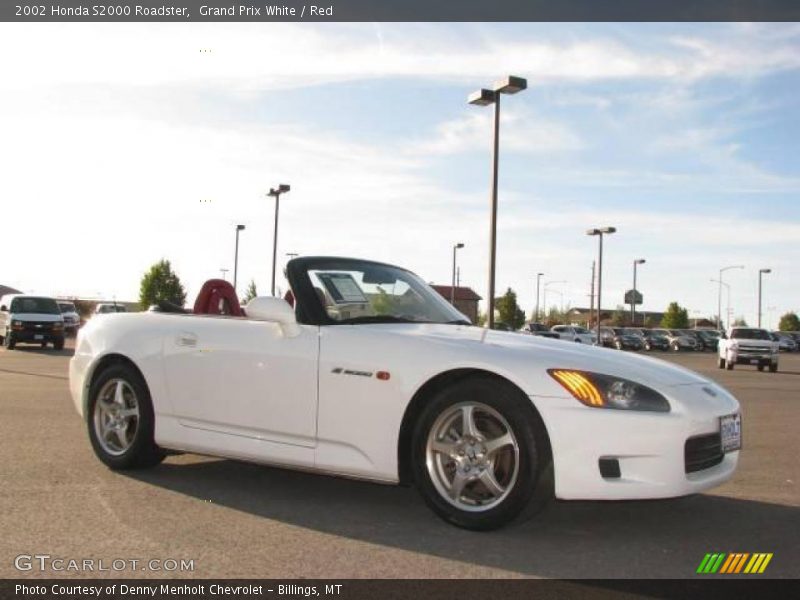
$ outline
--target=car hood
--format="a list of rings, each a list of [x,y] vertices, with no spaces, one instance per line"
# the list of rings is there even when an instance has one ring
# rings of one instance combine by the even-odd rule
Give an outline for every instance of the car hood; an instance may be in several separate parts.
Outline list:
[[[649,382],[670,386],[709,382],[708,379],[695,372],[662,360],[600,347],[571,343],[544,337],[497,331],[471,326],[428,324],[373,324],[354,327],[366,327],[393,335],[425,338],[426,343],[447,346],[452,354],[464,351],[464,357],[474,359],[477,354],[482,361],[505,368],[509,358],[517,359],[521,357],[533,367],[544,369],[555,368],[579,369],[622,377],[645,384]]]
[[[29,313],[12,313],[11,320],[13,320],[43,322],[63,322],[63,319],[61,315],[51,314]]]

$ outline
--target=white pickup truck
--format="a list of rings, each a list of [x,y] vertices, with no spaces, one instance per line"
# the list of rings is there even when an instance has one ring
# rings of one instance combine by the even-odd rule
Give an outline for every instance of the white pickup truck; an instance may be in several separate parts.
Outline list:
[[[756,365],[759,371],[763,371],[766,366],[770,372],[778,372],[779,344],[772,339],[768,331],[759,328],[739,327],[732,327],[719,342],[718,349],[718,364],[719,368],[733,369],[736,364]]]

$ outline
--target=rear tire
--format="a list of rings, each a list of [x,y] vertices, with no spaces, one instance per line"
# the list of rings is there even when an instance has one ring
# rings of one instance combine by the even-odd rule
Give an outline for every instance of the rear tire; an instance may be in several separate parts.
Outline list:
[[[727,370],[733,370],[734,368],[734,364],[732,361],[726,360],[726,365],[725,365]]]
[[[56,350],[63,350],[65,342],[64,338],[59,338],[61,339],[58,339],[53,343]]]
[[[757,367],[758,371],[763,372],[765,367],[766,366],[762,364],[758,364]]]
[[[47,342],[42,342],[41,344],[41,348],[44,349],[48,348],[47,347]]]
[[[154,429],[155,421],[151,398],[145,382],[136,369],[124,364],[116,364],[102,371],[91,385],[87,415],[87,424],[90,441],[97,457],[112,470],[119,470],[141,468],[154,466],[164,459],[166,453],[154,443]]]
[[[412,467],[416,485],[425,501],[437,515],[456,526],[473,530],[489,530],[501,527],[516,519],[523,520],[540,511],[553,496],[553,473],[549,440],[543,423],[528,399],[510,385],[491,377],[477,376],[459,381],[436,394],[426,406],[415,425],[412,441]]]
[[[778,364],[770,364],[769,368],[769,372],[774,373],[778,371]]]

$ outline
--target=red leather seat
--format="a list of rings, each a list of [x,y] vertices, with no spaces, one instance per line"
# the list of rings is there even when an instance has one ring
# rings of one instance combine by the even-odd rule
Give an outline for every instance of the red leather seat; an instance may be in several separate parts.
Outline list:
[[[204,283],[196,300],[193,311],[195,314],[226,315],[240,317],[245,315],[241,307],[233,287],[228,281],[217,279],[211,279]]]

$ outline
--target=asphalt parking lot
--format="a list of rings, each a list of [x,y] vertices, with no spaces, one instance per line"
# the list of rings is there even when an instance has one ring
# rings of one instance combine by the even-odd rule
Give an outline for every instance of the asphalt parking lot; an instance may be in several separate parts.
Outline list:
[[[73,573],[18,572],[13,561],[21,553],[80,559],[193,559],[195,569],[189,572],[123,571],[99,575],[147,577],[381,578],[592,577],[691,577],[706,552],[774,552],[765,577],[799,577],[800,568],[800,354],[781,355],[781,371],[773,375],[742,366],[731,372],[718,370],[711,352],[663,356],[718,380],[739,398],[743,410],[744,448],[735,480],[708,493],[676,500],[614,503],[557,501],[531,522],[490,533],[472,533],[444,524],[428,510],[414,489],[376,485],[191,455],[174,456],[149,472],[113,473],[96,460],[67,391],[67,363],[72,351],[41,350],[31,346],[0,354],[0,577],[77,575]]]

